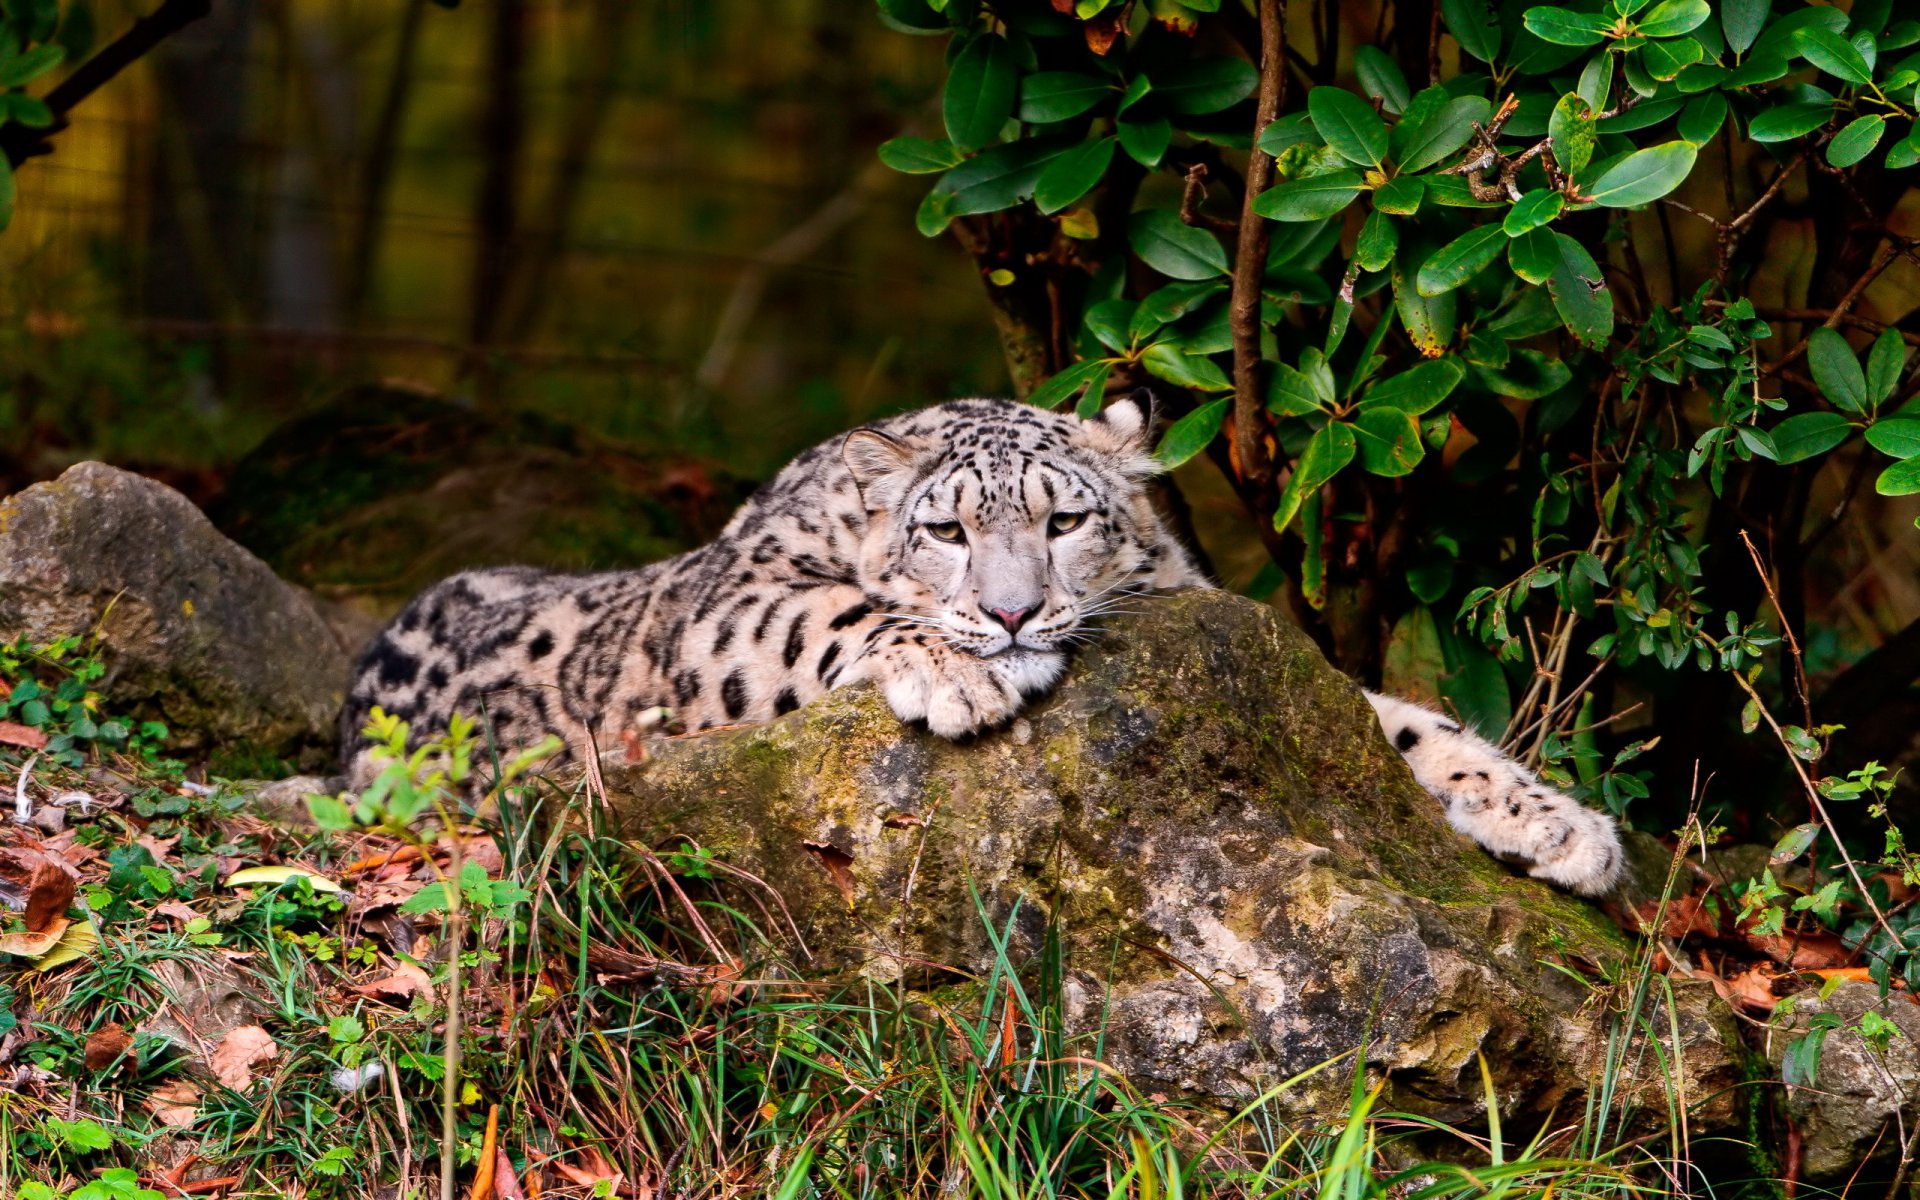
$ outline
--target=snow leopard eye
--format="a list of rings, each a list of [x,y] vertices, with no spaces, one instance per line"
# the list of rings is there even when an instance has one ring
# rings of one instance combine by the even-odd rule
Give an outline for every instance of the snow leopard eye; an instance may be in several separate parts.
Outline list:
[[[1081,512],[1055,512],[1049,520],[1049,535],[1058,535],[1068,533],[1081,527],[1085,522],[1087,513]]]
[[[962,525],[955,521],[928,523],[922,527],[932,536],[939,541],[950,543],[958,543],[964,540],[964,531]]]

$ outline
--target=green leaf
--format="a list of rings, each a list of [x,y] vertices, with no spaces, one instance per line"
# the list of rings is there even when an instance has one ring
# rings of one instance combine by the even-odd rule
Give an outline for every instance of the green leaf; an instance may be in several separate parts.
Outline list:
[[[1229,280],[1215,278],[1201,281],[1169,284],[1157,289],[1138,303],[1129,328],[1130,337],[1143,338],[1167,324],[1179,319],[1195,309],[1211,297],[1227,289]]]
[[[1770,865],[1775,866],[1785,866],[1805,854],[1817,838],[1821,828],[1818,823],[1805,823],[1791,829],[1777,841],[1770,855]]]
[[[1456,329],[1456,298],[1451,292],[1432,297],[1422,296],[1409,274],[1417,275],[1421,265],[1411,262],[1404,253],[1396,264],[1392,277],[1395,305],[1403,327],[1418,350],[1427,357],[1436,357],[1451,343]]]
[[[1426,449],[1420,435],[1420,428],[1412,415],[1398,409],[1384,407],[1362,411],[1354,421],[1357,451],[1364,470],[1376,476],[1397,477],[1410,473],[1424,457]]]
[[[1424,182],[1421,176],[1401,175],[1389,181],[1374,191],[1371,204],[1376,211],[1396,215],[1411,215],[1418,210],[1424,191]]]
[[[1894,417],[1877,421],[1866,430],[1866,441],[1876,449],[1892,457],[1903,460],[1920,458],[1920,418],[1906,417]]]
[[[1384,269],[1391,261],[1397,249],[1399,240],[1397,227],[1391,218],[1376,208],[1367,218],[1356,241],[1353,259],[1363,270],[1376,271]]]
[[[1498,55],[1501,42],[1501,32],[1499,24],[1485,0],[1439,0],[1444,24],[1465,52],[1485,63],[1493,63]]]
[[[1904,372],[1909,353],[1907,345],[1897,330],[1890,328],[1881,333],[1871,347],[1866,368],[1868,398],[1876,405],[1882,404],[1892,397]]]
[[[1744,54],[1759,36],[1771,8],[1771,0],[1720,0],[1720,11],[1722,26],[1729,49],[1738,54]]]
[[[1095,359],[1079,362],[1060,371],[1029,395],[1027,402],[1035,407],[1056,408],[1077,394],[1096,378],[1104,378],[1111,365],[1104,360]]]
[[[1690,102],[1683,111],[1677,124],[1677,130],[1683,139],[1696,146],[1704,145],[1718,133],[1729,111],[1727,101],[1722,93],[1715,91],[1701,96]]]
[[[1109,372],[1104,369],[1095,373],[1087,383],[1085,390],[1075,408],[1075,415],[1083,420],[1091,418],[1099,413],[1104,403],[1106,386]],[[1100,365],[1106,369],[1110,364],[1103,361]]]
[[[1143,121],[1123,116],[1116,122],[1116,133],[1123,149],[1138,163],[1149,168],[1157,167],[1169,146],[1172,133],[1171,123],[1164,117],[1155,117]]]
[[[1456,357],[1447,356],[1422,363],[1375,383],[1366,392],[1358,405],[1362,411],[1378,408],[1391,408],[1413,416],[1424,414],[1440,404],[1449,396],[1465,376],[1465,368]]]
[[[1358,81],[1369,96],[1378,99],[1386,112],[1397,115],[1403,112],[1410,101],[1411,94],[1405,76],[1396,62],[1376,46],[1362,45],[1355,50],[1355,70]]]
[[[351,808],[335,797],[320,795],[307,796],[307,805],[314,822],[320,829],[337,832],[351,830],[354,826]]]
[[[1796,30],[1792,37],[1793,48],[1815,66],[1829,74],[1856,85],[1868,83],[1872,77],[1872,69],[1858,50],[1837,33],[1818,25],[1809,25]]]
[[[1914,165],[1920,161],[1920,137],[1910,133],[1908,138],[1890,147],[1885,158],[1885,164],[1889,169],[1900,170]]]
[[[1162,101],[1169,112],[1185,115],[1198,115],[1216,112],[1227,108],[1251,95],[1258,84],[1258,74],[1253,65],[1243,59],[1219,57],[1192,61],[1153,75],[1152,90]]]
[[[1506,365],[1498,367],[1476,364],[1471,372],[1482,387],[1504,397],[1523,400],[1540,399],[1561,389],[1573,377],[1570,368],[1562,361],[1534,349],[1514,348]]]
[[[15,57],[0,59],[0,89],[22,86],[58,65],[65,58],[65,48],[57,43],[50,43],[34,47]]]
[[[1230,273],[1227,256],[1218,239],[1209,231],[1185,225],[1176,213],[1163,209],[1145,209],[1134,214],[1129,227],[1129,243],[1135,254],[1160,273],[1174,279],[1197,280]]]
[[[1604,41],[1613,23],[1611,17],[1601,14],[1578,13],[1555,7],[1535,7],[1527,9],[1522,19],[1526,29],[1544,41],[1558,45],[1580,47],[1596,45]]]
[[[1417,289],[1422,296],[1438,296],[1458,288],[1490,264],[1506,246],[1508,238],[1503,228],[1497,224],[1488,224],[1470,230],[1429,257],[1420,269],[1416,281]]]
[[[1291,146],[1314,140],[1317,136],[1313,129],[1310,116],[1303,111],[1275,119],[1260,132],[1255,145],[1262,151],[1276,158]]]
[[[1799,462],[1826,453],[1844,442],[1850,435],[1855,426],[1839,413],[1821,411],[1798,414],[1788,418],[1769,431],[1775,451],[1775,460],[1783,464]]]
[[[1179,419],[1167,430],[1155,452],[1156,459],[1167,469],[1178,467],[1202,452],[1219,432],[1231,399],[1222,398],[1203,405]]]
[[[1254,210],[1261,216],[1280,221],[1313,221],[1333,216],[1352,204],[1364,188],[1364,178],[1359,171],[1344,170],[1279,184],[1263,193],[1254,201]]]
[[[947,217],[1005,210],[1031,197],[1041,175],[1053,160],[1083,145],[1071,138],[1030,138],[989,148],[948,171],[935,185],[935,192],[952,193],[943,213]]]
[[[1589,253],[1576,241],[1565,234],[1554,232],[1554,264],[1547,285],[1555,306],[1567,328],[1582,343],[1593,349],[1603,348],[1612,331],[1614,320],[1614,305],[1602,273]]]
[[[1466,146],[1473,136],[1473,123],[1490,119],[1493,106],[1482,96],[1468,96],[1449,99],[1439,88],[1430,88],[1423,91],[1410,102],[1406,114],[1392,132],[1389,142],[1392,157],[1403,172],[1417,172],[1437,164]]]
[[[1028,75],[1020,82],[1018,114],[1022,122],[1043,123],[1065,120],[1086,112],[1117,91],[1113,83],[1102,77],[1067,71],[1045,71]]]
[[[1055,158],[1041,174],[1035,185],[1034,202],[1042,213],[1051,214],[1066,208],[1098,184],[1109,166],[1116,146],[1116,139],[1110,136],[1092,140]]]
[[[1885,129],[1885,119],[1877,114],[1866,114],[1858,117],[1845,126],[1827,145],[1826,156],[1829,164],[1838,168],[1850,167],[1864,159],[1878,143]]]
[[[1901,496],[1920,493],[1920,458],[1913,458],[1893,465],[1885,470],[1875,482],[1876,493],[1887,496]]]
[[[1131,336],[1129,331],[1138,302],[1118,298],[1089,304],[1083,315],[1083,323],[1086,329],[1111,350],[1121,352],[1129,349]]]
[[[1843,336],[1833,329],[1822,327],[1813,332],[1808,341],[1807,358],[1814,380],[1824,397],[1836,407],[1848,412],[1859,414],[1867,411],[1869,402],[1865,375],[1855,354]]]
[[[1770,108],[1758,114],[1750,121],[1748,132],[1750,138],[1757,142],[1767,143],[1783,141],[1802,136],[1824,125],[1832,116],[1833,106],[1828,102],[1798,102]]]
[[[966,157],[947,139],[929,139],[903,136],[891,139],[880,146],[877,153],[883,163],[894,170],[907,174],[929,174],[946,170],[959,164]]]
[[[1559,251],[1551,230],[1535,229],[1515,238],[1508,247],[1509,263],[1515,274],[1527,282],[1535,285],[1546,284],[1559,264]]]
[[[1339,422],[1331,422],[1313,435],[1297,461],[1294,471],[1280,497],[1274,518],[1274,529],[1283,531],[1290,525],[1304,501],[1353,460],[1357,448],[1351,427]]]
[[[1549,224],[1559,216],[1564,207],[1565,199],[1561,193],[1543,188],[1527,192],[1508,212],[1500,225],[1508,237],[1517,237],[1529,231]]]
[[[1610,167],[1583,189],[1583,197],[1606,207],[1632,207],[1649,203],[1673,191],[1689,174],[1696,160],[1697,146],[1682,140],[1633,152]]]
[[[1639,36],[1653,38],[1669,38],[1688,33],[1709,20],[1712,10],[1706,0],[1665,0],[1634,23]]]
[[[1363,166],[1380,167],[1387,153],[1389,137],[1386,127],[1368,103],[1343,88],[1324,86],[1315,88],[1308,95],[1308,110],[1316,130],[1331,148],[1350,161]]]
[[[1016,58],[1007,40],[996,33],[980,34],[966,43],[951,65],[943,95],[943,119],[950,140],[963,150],[979,150],[996,141],[1013,112],[1018,80]]]
[[[1588,102],[1576,93],[1566,93],[1556,104],[1549,118],[1548,135],[1555,161],[1568,175],[1583,171],[1592,158],[1597,142],[1595,115]]]
[[[1648,42],[1636,52],[1640,67],[1653,79],[1664,82],[1676,79],[1684,69],[1701,62],[1705,52],[1696,40],[1689,38],[1677,38],[1669,41]]]
[[[1319,411],[1333,400],[1330,389],[1323,395],[1314,378],[1284,362],[1275,362],[1267,390],[1266,405],[1269,411],[1282,416],[1300,416]]]
[[[1152,374],[1177,385],[1200,391],[1222,391],[1231,389],[1232,384],[1221,368],[1204,356],[1191,354],[1172,344],[1162,343],[1148,347],[1142,354],[1141,363]]]

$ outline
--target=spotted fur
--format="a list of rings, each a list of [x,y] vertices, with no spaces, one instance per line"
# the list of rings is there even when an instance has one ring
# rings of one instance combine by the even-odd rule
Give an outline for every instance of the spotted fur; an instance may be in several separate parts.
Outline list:
[[[375,641],[359,667],[341,721],[349,777],[364,787],[372,768],[360,731],[375,705],[423,730],[443,729],[452,713],[484,714],[503,746],[527,745],[552,732],[570,747],[613,745],[663,707],[690,731],[773,719],[836,687],[874,680],[898,716],[954,738],[999,726],[1058,680],[1071,646],[1087,636],[1088,622],[1129,594],[1208,583],[1149,503],[1151,419],[1143,403],[1123,399],[1088,421],[999,400],[960,400],[893,417],[806,451],[750,499],[709,545],[639,570],[573,575],[513,567],[465,572],[424,591]],[[1496,854],[1526,863],[1532,874],[1587,893],[1606,891],[1618,873],[1618,843],[1610,821],[1545,788],[1496,749],[1442,717],[1389,697],[1371,696],[1385,729],[1457,826]]]

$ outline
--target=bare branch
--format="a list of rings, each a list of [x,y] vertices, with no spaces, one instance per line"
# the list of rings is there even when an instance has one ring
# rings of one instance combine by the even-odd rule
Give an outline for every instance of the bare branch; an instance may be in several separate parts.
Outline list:
[[[1272,470],[1266,442],[1267,419],[1260,387],[1259,366],[1261,355],[1261,286],[1269,241],[1270,224],[1254,210],[1256,199],[1273,183],[1274,159],[1256,146],[1249,155],[1232,284],[1229,315],[1232,338],[1234,396],[1231,437],[1232,462],[1239,480],[1270,492]],[[1255,127],[1256,135],[1278,116],[1286,97],[1285,0],[1259,0],[1258,11],[1261,39],[1258,94]],[[1264,525],[1266,512],[1255,512],[1256,521]]]

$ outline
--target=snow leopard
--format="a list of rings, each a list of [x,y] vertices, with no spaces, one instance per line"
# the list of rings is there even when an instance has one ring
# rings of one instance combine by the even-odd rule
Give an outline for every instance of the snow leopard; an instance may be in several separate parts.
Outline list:
[[[1119,596],[1212,584],[1154,505],[1151,397],[1118,398],[1087,419],[997,398],[949,401],[875,422],[805,451],[745,502],[712,543],[641,569],[574,574],[515,567],[469,570],[429,588],[404,609],[363,655],[341,718],[348,781],[364,788],[376,768],[362,730],[374,707],[408,721],[416,732],[444,730],[452,714],[484,715],[502,748],[528,746],[553,733],[569,747],[607,746],[667,710],[688,731],[770,721],[835,688],[872,680],[899,718],[954,740],[1001,726],[1060,679],[1071,649]],[[1586,895],[1609,892],[1621,870],[1620,842],[1612,820],[1549,787],[1523,766],[1446,715],[1391,696],[1367,693],[1387,737],[1457,829],[1533,876]]]

